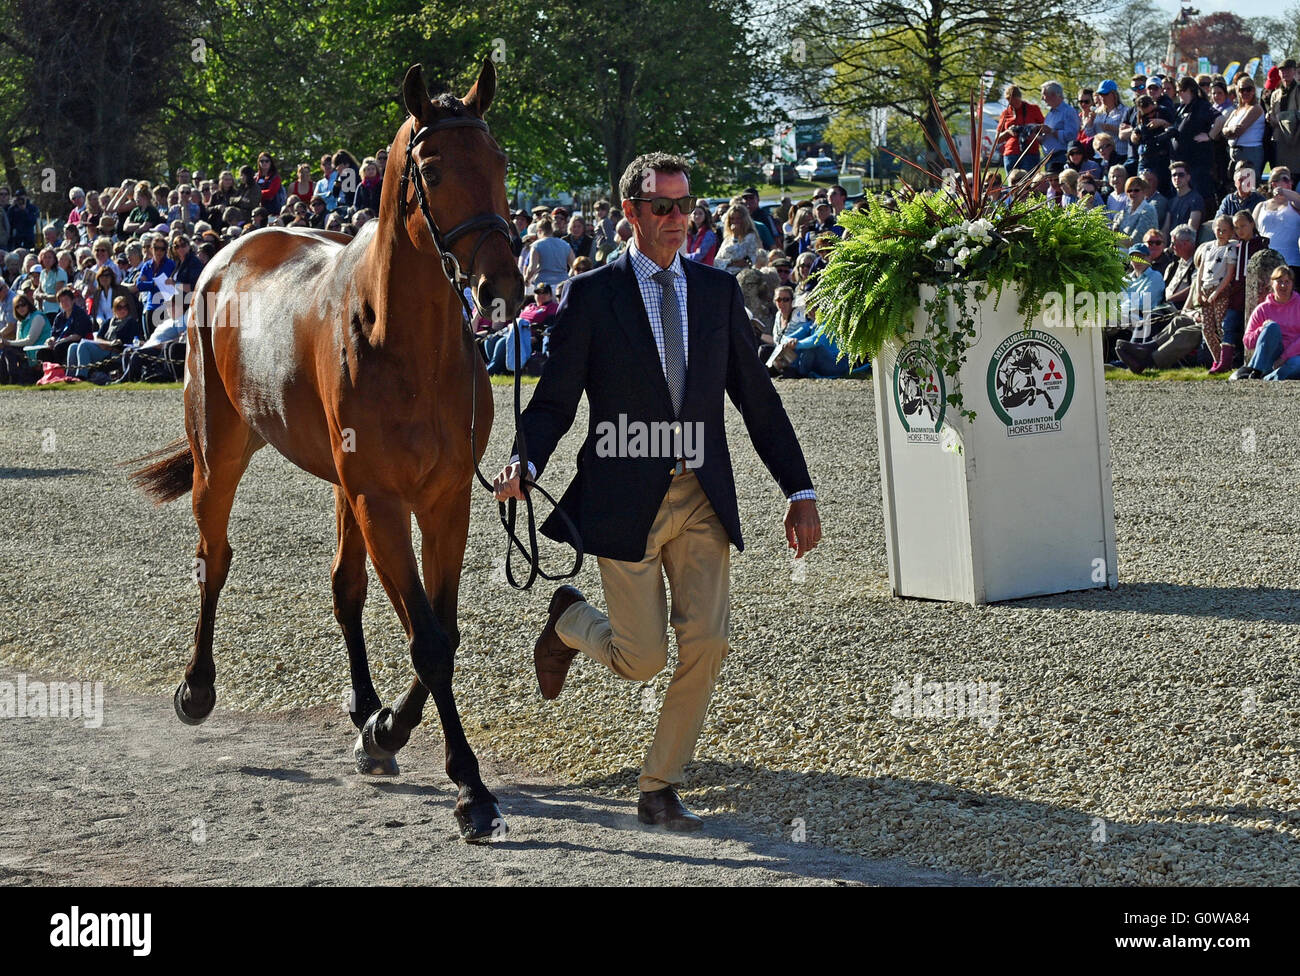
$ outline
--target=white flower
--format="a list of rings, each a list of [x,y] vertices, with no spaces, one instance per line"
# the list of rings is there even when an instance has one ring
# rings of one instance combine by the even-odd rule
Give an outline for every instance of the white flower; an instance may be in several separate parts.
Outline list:
[[[963,267],[967,264],[971,257],[971,252],[967,247],[962,247],[955,257],[955,263]]]

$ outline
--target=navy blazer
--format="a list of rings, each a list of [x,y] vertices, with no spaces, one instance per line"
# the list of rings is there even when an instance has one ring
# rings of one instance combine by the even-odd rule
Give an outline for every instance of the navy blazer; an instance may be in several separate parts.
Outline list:
[[[741,413],[756,450],[786,496],[813,488],[802,452],[780,398],[757,352],[757,344],[736,278],[725,271],[683,258],[688,304],[688,368],[680,416],[674,419],[668,386],[629,253],[625,252],[617,261],[570,279],[550,333],[549,359],[521,422],[529,457],[540,478],[558,441],[572,425],[580,398],[586,391],[590,416],[587,436],[578,455],[576,475],[559,502],[578,529],[584,553],[635,562],[645,558],[649,531],[671,481],[672,457],[599,456],[600,424],[665,424],[677,419],[703,433],[696,476],[733,544],[743,550],[735,487],[724,425],[724,390]],[[553,513],[541,528],[552,539],[573,544],[562,521]]]

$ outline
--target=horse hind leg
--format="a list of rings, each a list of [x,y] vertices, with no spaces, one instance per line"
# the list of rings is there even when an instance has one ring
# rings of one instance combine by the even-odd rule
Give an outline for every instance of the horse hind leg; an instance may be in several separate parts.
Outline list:
[[[339,485],[334,487],[338,535],[338,546],[331,574],[334,614],[343,634],[348,653],[351,683],[349,698],[349,716],[354,725],[364,733],[368,718],[380,712],[382,703],[373,685],[364,638],[362,614],[367,592],[366,551],[363,537],[345,492]],[[364,736],[358,737],[353,750],[353,760],[357,771],[365,775],[395,775],[400,771],[394,753],[376,759],[368,753]],[[370,752],[387,751],[376,748],[372,741]]]
[[[197,725],[209,716],[215,704],[215,667],[212,650],[217,602],[227,577],[233,553],[227,535],[229,517],[238,485],[252,455],[264,443],[229,406],[227,415],[216,418],[208,417],[210,435],[204,440],[201,454],[199,449],[200,439],[190,436],[195,458],[192,505],[199,536],[193,572],[200,591],[200,610],[195,632],[193,654],[174,696],[174,706],[179,720],[190,725]]]

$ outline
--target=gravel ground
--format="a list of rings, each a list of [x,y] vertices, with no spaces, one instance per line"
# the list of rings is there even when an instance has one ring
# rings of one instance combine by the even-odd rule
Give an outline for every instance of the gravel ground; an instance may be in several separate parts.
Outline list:
[[[1121,587],[978,608],[893,599],[888,590],[872,408],[867,386],[855,380],[781,383],[819,492],[826,539],[804,566],[794,566],[784,547],[779,494],[728,407],[748,551],[733,559],[733,644],[684,793],[688,805],[779,841],[802,826],[808,843],[924,868],[1011,883],[1300,884],[1297,666],[1300,662],[1300,589],[1296,588],[1297,407],[1294,384],[1108,383]],[[187,658],[198,603],[189,577],[196,530],[184,501],[158,509],[130,491],[114,462],[160,446],[181,431],[180,391],[2,391],[0,395],[0,667],[96,681],[170,698]],[[560,783],[615,799],[629,800],[670,670],[646,685],[622,682],[579,659],[559,701],[540,700],[527,651],[545,614],[548,588],[520,596],[504,584],[494,504],[477,499],[462,591],[457,695],[471,740],[485,757],[555,774]],[[331,489],[265,449],[251,463],[231,518],[234,563],[217,622],[218,697],[222,707],[248,710],[343,709],[347,656],[332,616],[328,576],[334,545]],[[997,681],[1001,692],[997,723],[891,717],[892,687],[918,675],[929,681]],[[377,686],[387,701],[406,685],[410,673],[397,618],[374,581],[365,617]],[[491,468],[508,454],[510,390],[497,387],[498,421],[488,453]],[[444,787],[440,764],[424,749],[405,762],[403,780]],[[552,487],[566,484],[585,417],[580,417],[546,477]],[[594,561],[577,583],[590,594],[600,593]]]

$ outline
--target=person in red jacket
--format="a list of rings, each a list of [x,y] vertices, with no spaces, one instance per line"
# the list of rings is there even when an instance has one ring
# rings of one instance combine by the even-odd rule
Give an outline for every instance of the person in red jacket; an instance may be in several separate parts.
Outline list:
[[[1024,126],[1044,125],[1043,114],[1039,106],[1023,100],[1021,90],[1018,86],[1008,85],[1004,92],[1004,99],[1008,104],[999,117],[999,125],[994,137],[994,144],[999,146],[1004,159],[1004,166],[1007,172],[1015,168],[1021,168],[1031,172],[1038,164],[1041,156],[1038,142],[1033,141],[1033,136],[1020,137]]]
[[[279,213],[281,205],[279,198],[281,187],[281,179],[273,159],[269,153],[263,152],[258,158],[258,169],[254,181],[260,192],[262,205],[273,215]]]

